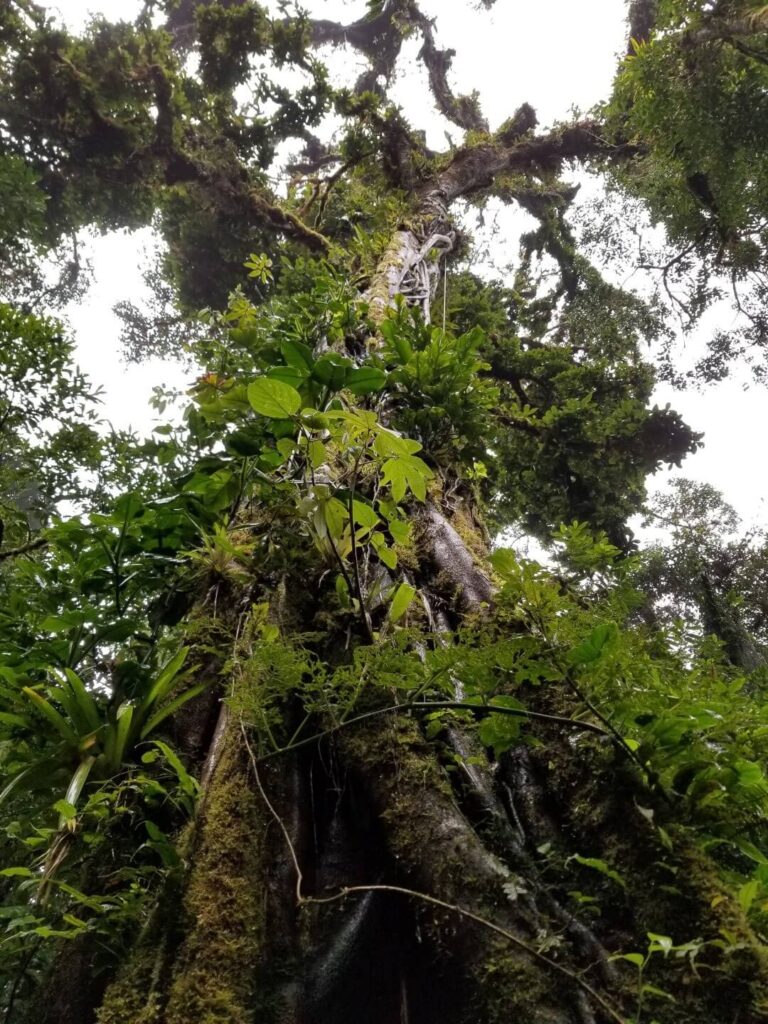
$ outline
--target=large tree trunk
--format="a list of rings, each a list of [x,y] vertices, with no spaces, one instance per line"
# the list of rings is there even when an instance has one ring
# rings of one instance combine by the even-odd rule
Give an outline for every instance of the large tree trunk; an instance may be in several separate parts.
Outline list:
[[[645,950],[647,931],[684,938],[716,939],[725,928],[740,948],[727,957],[711,946],[700,955],[708,969],[687,973],[671,961],[656,976],[678,999],[670,1021],[758,1024],[768,1012],[768,969],[741,910],[718,884],[712,864],[677,836],[673,853],[662,845],[646,811],[655,801],[616,747],[588,731],[566,731],[556,723],[536,726],[537,746],[520,746],[492,767],[470,733],[454,728],[447,739],[463,770],[446,772],[445,751],[426,739],[417,718],[394,712],[351,727],[300,751],[257,763],[240,722],[213,707],[220,720],[203,768],[204,792],[196,819],[182,843],[189,867],[180,890],[167,893],[94,1014],[99,1024],[245,1024],[254,1020],[296,1024],[514,1022],[518,1024],[591,1024],[634,1019],[638,995],[634,967],[609,960],[609,953]],[[415,572],[437,631],[454,628],[463,614],[480,610],[494,598],[481,530],[466,544],[477,514],[466,494],[459,514],[435,497],[420,519],[420,562]],[[435,278],[423,259],[430,249],[451,247],[448,201],[459,192],[456,167],[423,196],[413,227],[396,232],[367,295],[379,318],[397,292],[427,310]],[[567,863],[571,854],[607,859],[627,883],[607,892],[600,916],[578,919],[565,905],[567,891],[579,889],[579,867]],[[551,683],[535,710],[564,712],[570,697]],[[84,1024],[86,1018],[61,1007],[60,1024]]]

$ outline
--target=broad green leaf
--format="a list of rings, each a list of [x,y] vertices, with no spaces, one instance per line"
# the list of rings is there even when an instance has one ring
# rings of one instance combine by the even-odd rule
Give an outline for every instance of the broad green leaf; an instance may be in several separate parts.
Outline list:
[[[599,659],[606,647],[618,634],[618,630],[614,622],[600,624],[593,631],[588,638],[569,652],[569,664],[576,666],[590,663]]]
[[[400,460],[393,458],[386,461],[382,467],[381,476],[382,483],[390,486],[393,499],[398,504],[401,502],[405,495],[407,487],[407,479],[405,471]]]
[[[319,412],[318,410],[311,408],[304,408],[301,413],[301,421],[303,425],[311,430],[326,430],[330,424],[329,414]]]
[[[312,377],[326,387],[337,391],[344,387],[347,380],[354,367],[352,360],[333,352],[329,352],[320,357],[315,363],[312,372]]]
[[[413,439],[403,437],[383,427],[378,433],[374,441],[374,451],[383,458],[412,455],[421,450],[421,444]]]
[[[302,386],[308,377],[308,373],[303,369],[293,366],[276,366],[269,369],[266,375],[268,379],[279,381],[288,385],[297,390]]]
[[[423,502],[426,500],[426,481],[432,477],[432,472],[426,464],[420,459],[414,456],[410,455],[402,459],[405,469],[409,486],[417,499]]]
[[[371,528],[378,526],[380,522],[379,516],[372,507],[364,502],[355,499],[353,502],[353,516],[355,524],[362,525]]]
[[[645,957],[642,953],[636,952],[620,954],[613,955],[608,959],[613,960],[624,960],[639,968],[643,967],[645,963]]]
[[[247,392],[249,402],[252,408],[258,413],[273,419],[283,419],[293,416],[300,410],[302,402],[298,391],[290,385],[278,380],[262,377],[248,385]]]
[[[312,469],[317,469],[325,463],[327,459],[327,453],[325,444],[318,440],[311,440],[307,446],[309,461]]]
[[[754,762],[743,760],[738,760],[733,763],[733,768],[737,775],[737,786],[747,789],[766,789],[766,778],[760,765]]]
[[[388,522],[388,529],[395,542],[402,545],[409,544],[411,537],[411,527],[408,522],[398,519],[393,519]]]
[[[393,622],[397,622],[405,614],[413,599],[416,593],[416,589],[408,583],[403,582],[398,585],[393,595],[389,610],[389,619]]]
[[[297,451],[297,444],[292,439],[286,438],[281,438],[276,441],[276,448],[285,460],[289,458]]]
[[[661,951],[666,956],[673,948],[674,944],[673,939],[669,936],[659,934],[651,932],[647,932],[647,936],[649,940],[649,952],[656,952]]]
[[[377,550],[377,555],[384,565],[391,570],[393,570],[397,567],[398,561],[397,555],[395,551],[385,545],[380,545]]]
[[[385,385],[387,377],[386,373],[378,368],[370,366],[363,366],[349,372],[346,382],[346,387],[356,395],[361,396],[381,390]]]
[[[59,816],[59,829],[64,828],[67,822],[75,818],[77,813],[76,806],[66,799],[59,799],[53,805],[53,810],[57,812]]]
[[[503,714],[489,714],[478,723],[478,736],[483,744],[493,749],[495,756],[499,757],[519,741],[520,732],[524,719]],[[493,705],[520,710],[525,709],[521,702],[512,697],[501,695],[493,698]]]
[[[311,350],[307,345],[295,340],[281,342],[280,349],[283,357],[288,365],[308,372],[312,370],[314,365],[314,358]]]
[[[338,498],[332,498],[322,503],[322,507],[324,520],[331,536],[336,540],[342,536],[345,527],[348,523],[348,512],[346,508]]]

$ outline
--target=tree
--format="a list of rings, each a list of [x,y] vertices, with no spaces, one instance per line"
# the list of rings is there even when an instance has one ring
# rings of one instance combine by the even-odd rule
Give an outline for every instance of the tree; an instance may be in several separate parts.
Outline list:
[[[676,480],[670,493],[657,496],[649,512],[649,521],[670,527],[671,541],[668,545],[659,544],[649,549],[641,583],[642,590],[659,604],[655,614],[674,615],[682,603],[689,607],[686,619],[693,620],[698,616],[704,630],[719,639],[731,663],[749,672],[765,665],[765,570],[766,548],[764,531],[756,529],[740,532],[740,518],[714,488],[681,478]]]
[[[680,460],[699,440],[671,409],[649,408],[654,373],[640,344],[660,330],[656,312],[634,295],[611,286],[579,250],[568,214],[576,191],[563,177],[574,163],[599,168],[687,240],[707,276],[730,263],[737,234],[763,260],[758,161],[750,161],[748,195],[693,217],[684,141],[672,140],[667,103],[649,104],[644,61],[663,63],[665,79],[684,95],[691,82],[667,69],[670,51],[698,67],[731,38],[760,99],[764,26],[760,13],[736,36],[729,5],[633,3],[630,13],[638,55],[622,64],[609,108],[548,131],[526,103],[495,131],[476,99],[449,88],[450,54],[414,0],[376,2],[348,26],[281,9],[276,17],[256,3],[149,4],[135,26],[95,21],[81,39],[56,28],[36,4],[15,0],[0,13],[2,194],[17,196],[30,249],[51,250],[89,224],[103,229],[154,223],[166,243],[160,271],[181,316],[195,316],[189,348],[203,370],[182,423],[117,446],[107,479],[74,515],[53,515],[30,543],[0,548],[0,584],[10,611],[0,622],[5,813],[5,1021],[185,1022],[518,1020],[530,1023],[759,1021],[767,1013],[765,710],[742,676],[707,642],[681,645],[675,630],[637,626],[636,568],[626,518],[641,506],[646,474]],[[479,281],[464,265],[457,201],[520,203],[538,221],[523,241],[516,278],[505,284]],[[414,36],[437,109],[465,134],[459,146],[433,153],[386,95],[404,40]],[[563,572],[490,550],[487,528],[521,523],[547,541],[556,530]],[[21,263],[7,276],[11,352],[36,332],[53,344]],[[334,88],[316,50],[352,46],[367,66],[350,90]],[[287,199],[269,185],[280,143],[298,139],[304,150],[290,167]],[[311,133],[332,110],[344,126],[330,144]],[[706,180],[717,204],[739,186],[723,174]],[[72,401],[65,357],[54,369],[65,401]],[[711,140],[713,168],[732,137]],[[291,90],[278,83],[287,66],[302,83]],[[12,304],[33,301],[33,312],[13,314]]]

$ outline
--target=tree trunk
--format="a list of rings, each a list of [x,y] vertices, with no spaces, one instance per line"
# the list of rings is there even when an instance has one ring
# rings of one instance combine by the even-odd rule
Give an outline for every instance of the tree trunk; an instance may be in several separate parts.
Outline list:
[[[521,745],[492,766],[471,734],[453,727],[447,744],[462,770],[447,771],[446,749],[427,739],[414,716],[392,713],[371,719],[307,748],[257,763],[240,723],[223,711],[203,774],[204,792],[199,812],[183,843],[188,869],[180,891],[167,893],[94,1016],[100,1024],[244,1024],[258,1020],[292,1024],[436,1024],[472,1022],[530,1024],[590,1024],[636,1020],[639,991],[635,968],[608,955],[646,950],[646,932],[712,941],[725,929],[739,949],[727,957],[713,945],[703,949],[707,970],[684,973],[672,959],[660,966],[653,984],[670,989],[677,1000],[671,1020],[696,1024],[715,1021],[756,1024],[768,1014],[768,968],[741,910],[718,884],[713,866],[677,836],[672,854],[642,810],[654,807],[654,799],[615,746],[594,734],[547,723],[536,727],[536,746]],[[462,495],[459,509],[435,496],[420,517],[419,565],[413,570],[439,632],[494,600],[485,544],[470,495]],[[439,263],[424,260],[431,249],[448,250],[453,239],[447,203],[481,173],[458,162],[421,199],[412,227],[396,232],[366,296],[378,320],[397,293],[428,311]],[[599,916],[577,916],[565,906],[568,891],[579,890],[583,869],[567,859],[576,854],[608,861],[625,881],[608,887]],[[535,711],[564,713],[571,699],[564,688],[552,684],[537,699]],[[83,1024],[85,1017],[62,1010],[60,1024]]]

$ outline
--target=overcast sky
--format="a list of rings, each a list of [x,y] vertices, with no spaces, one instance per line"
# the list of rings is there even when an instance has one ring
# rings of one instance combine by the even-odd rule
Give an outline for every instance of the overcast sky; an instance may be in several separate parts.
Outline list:
[[[557,0],[540,3],[498,0],[491,12],[475,10],[475,0],[422,0],[422,9],[436,20],[439,43],[455,49],[454,80],[460,92],[477,90],[492,128],[498,126],[524,101],[532,103],[543,126],[568,117],[573,107],[586,110],[608,95],[617,60],[625,45],[625,0],[589,0],[588,4]],[[177,369],[154,360],[139,367],[121,364],[117,343],[118,323],[110,309],[119,298],[139,298],[144,290],[140,268],[142,248],[152,243],[149,231],[94,239],[95,284],[86,300],[68,314],[76,334],[80,364],[106,391],[105,415],[116,425],[149,430],[153,419],[146,400],[154,383],[181,384],[184,378]],[[749,442],[758,447],[768,425],[765,389],[745,386],[746,376],[738,376],[702,394],[659,388],[657,400],[679,409],[693,428],[706,434],[705,448],[685,462],[682,474],[715,484],[748,522],[765,522],[768,484]],[[459,133],[435,114],[415,57],[418,41],[406,44],[404,68],[394,94],[414,124],[426,128],[431,145],[445,147],[445,128],[456,137]],[[132,18],[142,6],[141,0],[63,0],[51,5],[71,28],[81,27],[91,11],[113,18]],[[513,258],[520,227],[519,215],[504,210],[498,218],[493,262],[501,267]],[[302,0],[310,14],[350,21],[365,11],[365,0]],[[353,58],[343,64],[345,73],[354,72]],[[651,489],[662,482],[659,477],[648,482]]]

